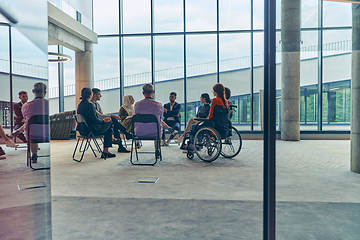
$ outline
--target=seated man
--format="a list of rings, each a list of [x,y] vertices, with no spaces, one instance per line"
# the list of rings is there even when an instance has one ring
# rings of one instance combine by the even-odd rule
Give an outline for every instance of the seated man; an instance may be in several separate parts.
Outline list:
[[[110,117],[112,121],[114,138],[117,139],[118,148],[118,152],[122,152],[129,153],[130,151],[125,148],[122,144],[119,131],[126,135],[126,138],[129,139],[131,138],[131,134],[127,132],[125,127],[119,123],[120,117],[117,115],[104,115],[99,103],[96,101],[99,101],[102,96],[101,94],[101,90],[97,88],[93,88],[92,91],[93,95],[90,101],[94,105],[97,115],[99,119],[103,119],[107,117]]]
[[[152,84],[145,84],[142,89],[143,89],[143,94],[145,98],[142,100],[135,103],[135,108],[134,106],[135,114],[152,114],[156,116],[158,120],[159,130],[160,134],[162,131],[162,127],[161,120],[163,115],[164,109],[161,103],[154,100],[153,101],[153,96],[155,92]],[[145,137],[152,137],[156,136],[157,132],[157,130],[155,125],[154,123],[154,127],[148,126],[153,123],[151,123],[147,124],[148,123],[135,123],[135,133],[140,136]]]
[[[117,156],[109,152],[108,148],[112,146],[112,123],[110,117],[106,117],[102,119],[98,118],[94,105],[90,101],[92,96],[92,92],[90,88],[84,87],[81,92],[81,97],[82,101],[78,104],[77,113],[82,115],[85,119],[89,127],[94,135],[104,135],[103,152],[101,157],[111,158]],[[78,126],[78,131],[82,134],[83,130]]]
[[[164,122],[170,127],[180,132],[180,115],[181,105],[175,101],[177,96],[176,92],[171,92],[169,98],[170,102],[165,104],[164,107]],[[163,145],[168,145],[168,142],[175,136],[172,134],[167,142],[164,142],[165,138],[165,132],[163,132],[162,136],[163,142],[162,146]]]
[[[39,82],[34,84],[34,89],[31,91],[35,94],[35,99],[26,103],[22,108],[22,114],[25,120],[25,124],[19,129],[25,129],[25,136],[28,137],[28,133],[26,133],[28,122],[31,117],[35,115],[49,115],[49,101],[44,98],[46,94],[46,86],[43,82]],[[39,126],[34,126],[31,130],[31,139],[38,139],[36,138],[43,139],[50,138],[49,128],[44,129],[41,125]],[[32,154],[31,159],[33,163],[37,163],[37,159],[38,143],[30,143],[30,150]]]
[[[24,118],[22,114],[22,107],[28,100],[28,95],[26,91],[20,91],[18,94],[21,101],[13,105],[14,109],[15,116],[14,117],[15,123],[14,130],[16,130],[22,127],[25,122]],[[27,141],[23,133],[18,133],[17,137],[26,144]]]

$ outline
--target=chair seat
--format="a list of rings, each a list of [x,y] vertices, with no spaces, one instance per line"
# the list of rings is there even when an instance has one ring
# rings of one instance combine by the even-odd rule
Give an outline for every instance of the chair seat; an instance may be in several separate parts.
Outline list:
[[[85,135],[79,135],[76,137],[82,138],[86,138],[84,139],[91,138],[91,136]],[[93,137],[97,138],[102,138],[105,136],[103,135],[98,135]]]
[[[134,139],[137,140],[156,140],[159,138],[157,137],[147,137],[135,136]]]

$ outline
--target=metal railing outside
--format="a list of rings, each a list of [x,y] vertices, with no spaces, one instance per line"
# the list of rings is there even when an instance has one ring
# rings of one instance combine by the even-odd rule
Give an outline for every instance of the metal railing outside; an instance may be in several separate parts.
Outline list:
[[[220,72],[239,70],[249,68],[251,65],[251,60],[250,56],[244,56],[242,57],[220,60]],[[216,74],[216,61],[203,63],[190,65],[187,66],[187,77],[199,76],[209,74]],[[323,56],[329,56],[347,53],[351,53],[351,40],[343,41],[325,44],[323,46]],[[173,79],[183,78],[184,70],[184,66],[165,69],[155,71],[155,82],[167,81]],[[151,83],[151,71],[124,76],[124,85],[125,87],[143,84],[147,83]],[[120,87],[120,81],[119,77],[97,80],[94,81],[94,86],[102,90],[112,89]],[[302,47],[300,51],[300,59],[302,60],[314,58],[318,58],[318,45],[313,46]],[[257,54],[253,56],[253,66],[258,67],[263,66],[263,54]],[[75,85],[66,85],[64,92],[65,96],[75,94]],[[276,51],[276,62],[281,64],[281,51]],[[50,98],[58,97],[58,90],[50,91]],[[0,71],[2,64],[0,60]]]
[[[31,64],[14,61],[13,62],[13,74],[38,78],[47,79],[48,75],[48,68],[44,66],[35,65]],[[0,59],[0,72],[9,73],[9,60],[7,59]]]

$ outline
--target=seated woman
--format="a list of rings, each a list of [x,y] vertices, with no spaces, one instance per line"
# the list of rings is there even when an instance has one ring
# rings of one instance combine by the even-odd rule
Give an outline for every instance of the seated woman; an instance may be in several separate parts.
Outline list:
[[[218,83],[213,86],[213,90],[214,98],[212,99],[209,114],[207,117],[209,119],[213,119],[214,110],[215,106],[219,105],[227,109],[228,107],[228,102],[226,98],[225,97],[225,87],[220,83]],[[196,131],[196,127],[199,126],[199,124],[194,124],[191,126],[190,135],[190,146],[189,146],[191,150],[194,150],[194,143],[193,145],[194,138],[193,140]],[[213,121],[206,121],[201,123],[200,122],[200,126],[209,126],[214,127],[214,125],[215,125]]]
[[[210,104],[211,100],[208,93],[203,93],[200,98],[201,102],[205,105],[200,106],[196,114],[196,118],[206,118],[208,117],[210,109]],[[177,143],[181,143],[182,142],[185,135],[190,129],[192,125],[197,123],[200,121],[195,120],[195,118],[191,118],[188,122],[185,129],[183,134],[176,140]]]
[[[109,152],[108,148],[112,146],[112,121],[110,117],[106,117],[103,119],[99,119],[96,113],[94,105],[89,101],[92,97],[92,92],[90,88],[86,87],[81,90],[81,100],[82,100],[79,104],[77,109],[77,113],[82,115],[85,119],[89,127],[94,135],[104,135],[103,150],[101,158],[105,158],[103,157],[109,158],[116,157],[116,155]],[[78,131],[82,134],[83,129],[79,128],[80,126],[78,124]]]
[[[134,115],[135,114],[134,107],[134,103],[135,101],[132,95],[127,95],[123,97],[123,102],[124,104],[120,107],[119,114],[121,124],[126,128],[126,131],[130,133],[130,132],[132,128],[132,122],[130,117]]]

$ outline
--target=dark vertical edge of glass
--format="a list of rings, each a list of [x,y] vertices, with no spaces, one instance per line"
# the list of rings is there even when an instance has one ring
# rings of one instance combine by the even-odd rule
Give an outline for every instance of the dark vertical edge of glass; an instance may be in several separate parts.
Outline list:
[[[307,124],[307,88],[304,88],[304,112],[305,110],[304,115],[304,123]]]
[[[60,62],[58,64],[58,77],[59,93],[58,91],[59,97],[59,113],[64,112],[64,63]],[[63,52],[63,46],[59,45],[58,46],[58,53],[62,54]],[[57,58],[60,59],[60,57]]]
[[[276,201],[275,190],[275,181],[276,177],[275,166],[275,151],[276,129],[276,69],[276,51],[275,47],[276,35],[276,0],[265,0],[264,3],[264,187],[263,226],[263,239],[275,239],[275,207]]]
[[[186,128],[187,118],[187,74],[186,49],[186,11],[185,0],[183,0],[183,52],[184,70],[184,124]]]
[[[322,130],[322,109],[323,111],[322,102],[322,92],[323,64],[323,15],[323,0],[319,0],[318,3],[318,129],[316,130]]]
[[[123,0],[119,0],[119,59],[120,75],[120,79],[119,77],[120,83],[120,89],[119,87],[120,93],[120,106],[124,105],[123,104],[124,90],[124,67],[123,48],[123,35],[122,37],[123,29]]]
[[[250,94],[251,102],[250,106],[251,116],[251,129],[253,132],[254,128],[254,117],[253,119],[254,109],[253,107],[254,103],[254,97],[253,90],[254,82],[253,84],[254,79],[253,66],[253,34],[254,36],[253,27],[253,0],[251,0],[251,9],[250,18],[251,16],[250,22],[251,26],[250,39]]]
[[[155,59],[154,48],[155,50],[154,43],[154,0],[150,0],[150,12],[151,36],[151,74],[152,84],[156,90],[155,81]]]
[[[219,4],[219,0],[217,0],[217,83],[221,82],[220,81],[220,48],[219,50],[220,46],[219,40],[220,42],[219,35],[219,10],[220,12],[219,7],[220,7]]]
[[[94,31],[94,5],[93,0],[91,2],[91,9],[92,7],[91,12],[91,17],[92,29],[90,30]]]
[[[11,31],[11,27],[9,24],[9,73],[10,91],[10,123],[11,133],[13,130],[13,95],[12,90],[13,92],[13,85],[12,62],[12,44]]]

